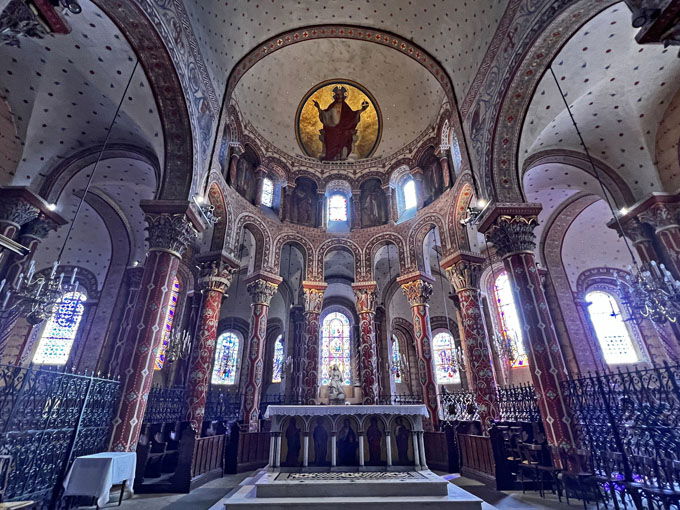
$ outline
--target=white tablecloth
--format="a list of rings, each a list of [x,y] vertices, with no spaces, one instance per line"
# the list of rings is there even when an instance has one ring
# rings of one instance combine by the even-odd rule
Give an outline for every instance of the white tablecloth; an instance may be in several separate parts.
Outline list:
[[[109,500],[109,492],[113,485],[127,481],[127,488],[132,492],[136,466],[136,452],[103,452],[96,454],[83,456],[76,458],[63,484],[65,489],[64,496],[75,495],[96,497],[98,506],[103,507]]]

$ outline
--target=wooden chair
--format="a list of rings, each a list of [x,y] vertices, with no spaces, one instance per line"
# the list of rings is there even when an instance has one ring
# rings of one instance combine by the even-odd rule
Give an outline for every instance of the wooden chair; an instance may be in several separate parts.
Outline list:
[[[539,465],[541,464],[542,446],[533,444],[519,443],[519,449],[521,461],[518,465],[518,472],[523,493],[525,493],[526,486],[524,477],[528,475],[530,481],[534,482],[538,486],[540,496],[544,497],[542,477],[543,479],[543,475],[539,470]]]
[[[600,485],[596,478],[592,462],[592,458],[588,450],[580,449],[576,449],[570,453],[576,467],[572,470],[568,469],[563,469],[558,475],[568,505],[570,502],[570,494],[583,502],[584,510],[586,510],[589,502],[594,501],[598,510],[601,501],[606,506],[604,498],[600,490]],[[568,466],[568,452],[562,448],[556,448],[555,454],[559,455],[563,466]]]

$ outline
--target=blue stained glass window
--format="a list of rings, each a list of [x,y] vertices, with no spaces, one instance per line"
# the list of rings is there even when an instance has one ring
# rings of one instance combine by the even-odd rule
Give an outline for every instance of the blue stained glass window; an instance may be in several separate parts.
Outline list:
[[[402,361],[398,339],[394,336],[392,339],[392,362],[394,378],[394,383],[401,383],[403,380],[403,376],[402,372],[406,367],[402,365]]]
[[[273,363],[272,376],[272,383],[278,383],[282,382],[282,377],[284,358],[284,346],[283,339],[282,335],[279,335],[275,342],[274,347]]]
[[[347,385],[351,384],[351,366],[350,343],[350,323],[348,318],[343,314],[339,312],[334,312],[329,314],[324,318],[322,326],[321,378],[321,385],[328,385],[330,381],[330,370],[333,365],[337,365],[343,376],[343,384]]]
[[[513,346],[514,356],[515,360],[511,364],[512,369],[528,365],[528,357],[524,348],[519,318],[516,307],[507,272],[503,271],[498,276],[495,283],[495,294],[500,325],[501,334],[504,340],[510,342]]]
[[[180,287],[179,279],[175,278],[172,285],[171,292],[171,297],[166,316],[165,324],[162,333],[160,346],[158,351],[154,368],[156,370],[162,369],[166,358],[166,352],[169,346],[178,300]]]
[[[343,195],[339,194],[335,194],[330,196],[328,204],[328,215],[329,221],[347,221],[348,216],[347,211],[347,200]]]
[[[67,363],[84,311],[85,294],[78,292],[70,292],[65,294],[58,306],[56,313],[50,317],[41,336],[38,347],[32,362],[36,364],[63,365]]]
[[[455,384],[461,382],[459,370],[454,365],[458,362],[454,358],[454,348],[455,348],[453,336],[448,332],[440,332],[434,336],[432,343],[433,345],[434,359],[437,383],[440,384]]]
[[[215,354],[215,359],[212,372],[211,383],[218,385],[228,385],[235,384],[238,361],[238,357],[240,338],[233,332],[226,332],[218,336]]]

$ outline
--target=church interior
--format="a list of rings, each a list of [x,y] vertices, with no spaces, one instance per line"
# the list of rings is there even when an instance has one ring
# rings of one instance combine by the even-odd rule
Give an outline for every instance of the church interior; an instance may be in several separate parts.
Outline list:
[[[17,509],[100,508],[293,509],[337,508],[528,509],[594,508],[680,510],[680,0],[354,0],[322,2],[315,0],[0,0],[0,507]]]

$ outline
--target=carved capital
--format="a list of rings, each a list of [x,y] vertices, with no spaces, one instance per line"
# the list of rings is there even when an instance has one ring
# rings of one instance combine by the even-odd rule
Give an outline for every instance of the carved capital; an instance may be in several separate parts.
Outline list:
[[[412,274],[401,277],[397,279],[397,283],[401,285],[402,291],[412,307],[415,306],[427,305],[430,297],[433,291],[433,280],[424,274],[417,272]]]
[[[678,228],[678,220],[677,215],[680,208],[680,204],[674,203],[655,203],[646,210],[640,213],[638,217],[641,222],[646,223],[652,226],[656,232],[662,231],[673,227]]]
[[[6,198],[0,201],[0,222],[12,223],[18,228],[37,218],[39,214],[39,209],[27,201],[20,197],[15,197],[13,198]]]
[[[41,214],[37,217],[27,223],[22,227],[21,234],[22,237],[26,236],[41,240],[47,236],[49,232],[58,228],[58,224],[51,219]]]
[[[214,291],[225,294],[231,284],[234,273],[237,267],[219,258],[199,260],[199,265],[200,275],[198,281],[199,286],[202,292],[210,291]]]
[[[446,271],[448,277],[455,291],[458,292],[468,289],[479,289],[480,280],[483,269],[484,258],[480,255],[469,252],[457,252],[442,261],[442,266]]]
[[[609,227],[617,231],[620,236],[624,236],[631,240],[635,244],[643,243],[652,241],[652,237],[645,225],[636,217],[633,217],[617,222],[615,220],[611,220],[608,224]]]
[[[527,215],[518,214],[514,215],[501,215],[497,217],[494,223],[486,232],[486,237],[495,247],[500,256],[504,257],[513,253],[520,252],[533,252],[536,246],[534,230],[538,224],[537,219],[537,215]]]
[[[324,295],[327,284],[324,282],[313,282],[305,281],[302,288],[303,292],[304,310],[305,313],[314,313],[318,314],[321,313]]]
[[[377,282],[361,282],[352,284],[356,300],[357,307],[357,311],[359,314],[366,313],[375,313],[376,309],[377,286]]]
[[[167,251],[179,257],[185,252],[187,245],[197,237],[198,233],[185,214],[180,213],[178,214],[146,214],[146,220],[148,224],[147,231],[148,232],[147,239],[151,251]]]
[[[263,278],[258,278],[250,281],[247,285],[247,290],[251,296],[253,304],[260,304],[269,306],[272,298],[276,292],[278,287],[278,284]]]

